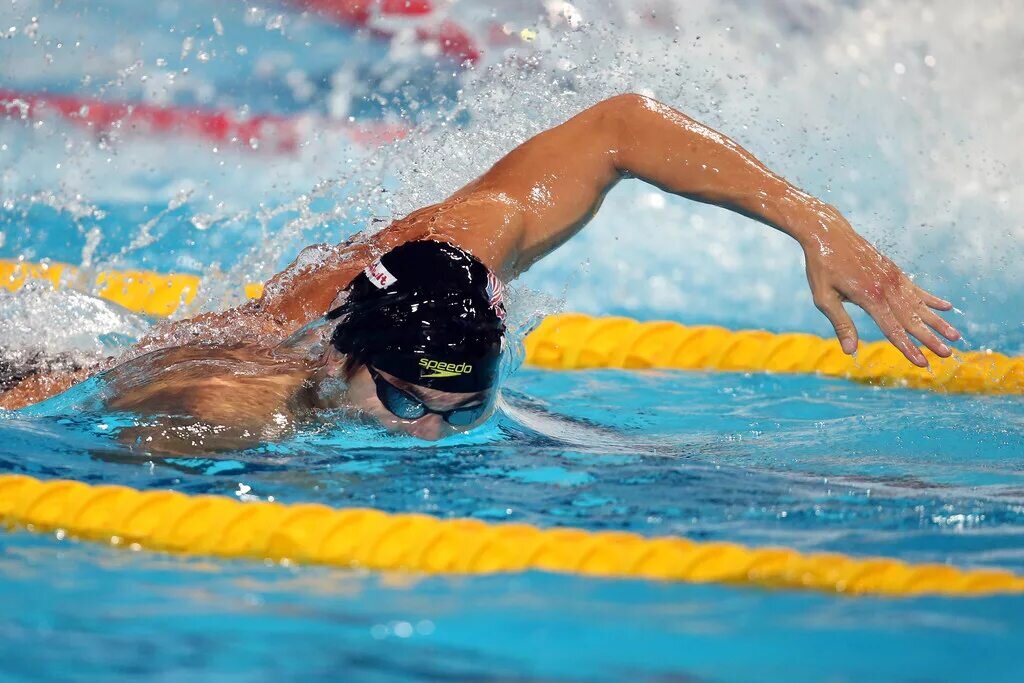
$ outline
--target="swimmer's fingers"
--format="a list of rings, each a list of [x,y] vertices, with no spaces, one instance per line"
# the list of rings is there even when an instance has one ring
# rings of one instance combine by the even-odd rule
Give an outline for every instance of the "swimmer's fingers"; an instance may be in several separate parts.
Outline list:
[[[904,329],[910,333],[929,349],[937,355],[944,358],[949,357],[952,353],[951,349],[937,337],[935,333],[925,325],[922,315],[917,312],[904,312],[900,315],[899,320]]]
[[[946,311],[953,309],[951,303],[933,295],[906,278],[899,296],[905,303],[907,310],[911,310],[911,320],[905,321],[915,325],[926,324],[950,341],[959,341],[960,333],[956,328],[934,312],[932,309]],[[949,354],[939,353],[934,346],[919,335],[915,333],[916,337],[941,356],[945,357]],[[926,334],[931,334],[931,330],[925,329]],[[898,307],[898,302],[894,301],[894,308]]]
[[[834,327],[835,333],[844,352],[851,355],[856,352],[858,344],[858,332],[851,318],[843,306],[841,299],[835,292],[825,294],[814,294],[814,301],[817,308],[827,317]]]
[[[942,299],[932,294],[920,287],[912,284],[913,289],[922,302],[928,307],[932,309],[944,311],[952,310],[953,306],[951,302]]]
[[[899,350],[904,354],[906,358],[919,367],[928,367],[928,360],[910,338],[905,327],[900,322],[889,305],[881,303],[865,309],[874,320],[888,340]]]
[[[957,341],[961,338],[961,334],[954,326],[928,308],[923,307],[919,312],[923,322],[941,334],[950,341]]]

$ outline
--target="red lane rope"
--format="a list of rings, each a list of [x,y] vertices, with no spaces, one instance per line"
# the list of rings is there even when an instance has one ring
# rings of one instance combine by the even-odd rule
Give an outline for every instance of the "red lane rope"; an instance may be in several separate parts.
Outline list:
[[[215,143],[280,152],[291,152],[318,127],[334,130],[341,129],[354,143],[372,146],[384,144],[406,136],[407,128],[399,124],[379,123],[349,124],[307,116],[293,117],[266,114],[242,117],[233,112],[187,107],[104,101],[75,95],[61,95],[0,89],[0,118],[13,118],[34,121],[56,116],[100,133],[114,129],[129,129],[144,133],[176,133]]]
[[[376,18],[401,17],[426,17],[433,13],[434,8],[430,0],[290,0],[290,4],[314,12],[327,19],[346,26],[367,28],[377,35],[387,38],[393,37],[396,33],[385,26],[377,25]],[[446,19],[435,25],[423,25],[415,28],[415,37],[419,43],[436,45],[441,54],[461,62],[477,63],[482,53],[475,42],[465,30],[453,21]]]
[[[421,16],[428,15],[433,12],[434,8],[430,0],[292,0],[292,3],[317,12],[336,21],[349,25],[365,26],[374,17],[374,9],[378,10],[381,15],[400,16]]]

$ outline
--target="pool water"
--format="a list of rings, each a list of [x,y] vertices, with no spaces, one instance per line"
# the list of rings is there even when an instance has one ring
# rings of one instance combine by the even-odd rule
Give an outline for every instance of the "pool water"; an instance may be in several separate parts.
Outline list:
[[[294,154],[222,149],[181,136],[93,135],[54,118],[37,125],[0,120],[0,257],[203,274],[210,286],[187,311],[211,310],[238,299],[239,284],[264,278],[314,240],[342,240],[375,218],[398,215],[457,187],[527,135],[616,90],[646,90],[736,136],[809,190],[830,197],[878,244],[958,305],[969,347],[1023,353],[1021,195],[1007,180],[1024,167],[1024,147],[967,125],[975,114],[1012,126],[1024,95],[1009,88],[998,98],[967,67],[999,77],[1024,22],[1009,4],[983,12],[945,2],[910,8],[851,1],[832,8],[799,1],[752,12],[736,3],[657,3],[656,17],[627,3],[573,3],[536,3],[456,3],[447,11],[486,47],[483,61],[467,70],[403,42],[365,35],[287,6],[217,5],[182,0],[149,7],[109,0],[82,8],[27,2],[0,9],[0,29],[18,28],[0,47],[0,88],[310,116],[417,126],[404,141],[381,148],[318,131]],[[26,411],[0,414],[0,472],[291,503],[309,502],[554,527],[616,530],[1024,572],[1024,408],[1018,396],[937,395],[805,376],[659,371],[552,372],[524,367],[509,378],[496,419],[468,435],[431,445],[347,424],[312,424],[288,440],[218,457],[158,458],[130,452],[115,439],[120,417],[88,408],[88,385]],[[432,577],[162,555],[13,530],[0,535],[0,681],[101,680],[125,676],[207,680],[692,681],[1020,680],[1024,597],[877,599],[706,585],[578,578],[537,572],[481,577]],[[799,255],[782,236],[707,207],[696,207],[635,183],[615,189],[595,223],[516,285],[511,308],[514,322],[561,309],[827,334],[805,291]],[[41,340],[48,351],[113,352],[152,321],[77,294],[30,291],[0,295],[4,348]],[[987,37],[952,55],[947,44],[972,32]],[[42,333],[17,325],[54,320]],[[878,334],[860,317],[866,338]]]
[[[6,606],[17,616],[4,618],[5,676],[13,680],[63,680],[137,676],[215,680],[260,680],[303,679],[388,681],[405,680],[543,681],[614,680],[974,680],[1015,680],[1019,672],[1019,636],[1012,622],[1021,609],[1021,599],[992,598],[961,601],[922,599],[891,601],[689,585],[590,580],[537,573],[467,579],[410,578],[310,568],[286,568],[163,557],[68,544],[26,535],[4,536]]]

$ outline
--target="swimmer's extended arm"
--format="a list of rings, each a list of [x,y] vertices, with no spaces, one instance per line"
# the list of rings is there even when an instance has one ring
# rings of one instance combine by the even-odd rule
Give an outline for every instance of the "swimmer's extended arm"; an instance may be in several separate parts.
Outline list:
[[[835,208],[797,189],[729,138],[652,99],[637,95],[620,95],[598,104],[561,125],[538,135],[508,154],[483,176],[455,196],[494,195],[519,207],[518,238],[509,270],[519,273],[577,232],[594,215],[608,190],[621,178],[637,177],[674,194],[722,207],[760,221],[795,238],[804,250],[808,278],[816,306],[829,318],[846,353],[856,351],[858,334],[842,303],[849,300],[867,311],[892,343],[917,365],[926,366],[928,361],[907,334],[913,335],[939,356],[948,357],[952,351],[929,329],[929,325],[950,340],[959,339],[959,333],[931,309],[950,310],[951,304],[915,286],[899,268],[859,236]]]

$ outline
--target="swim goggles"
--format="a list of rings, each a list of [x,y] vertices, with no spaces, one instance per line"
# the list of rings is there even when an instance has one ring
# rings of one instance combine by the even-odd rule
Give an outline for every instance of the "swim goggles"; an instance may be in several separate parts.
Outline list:
[[[455,426],[468,426],[480,419],[490,407],[490,401],[472,405],[459,407],[444,411],[433,410],[426,406],[422,401],[392,384],[373,368],[368,366],[368,370],[375,383],[378,398],[386,409],[397,417],[404,420],[416,420],[427,414],[438,414],[449,424]]]

